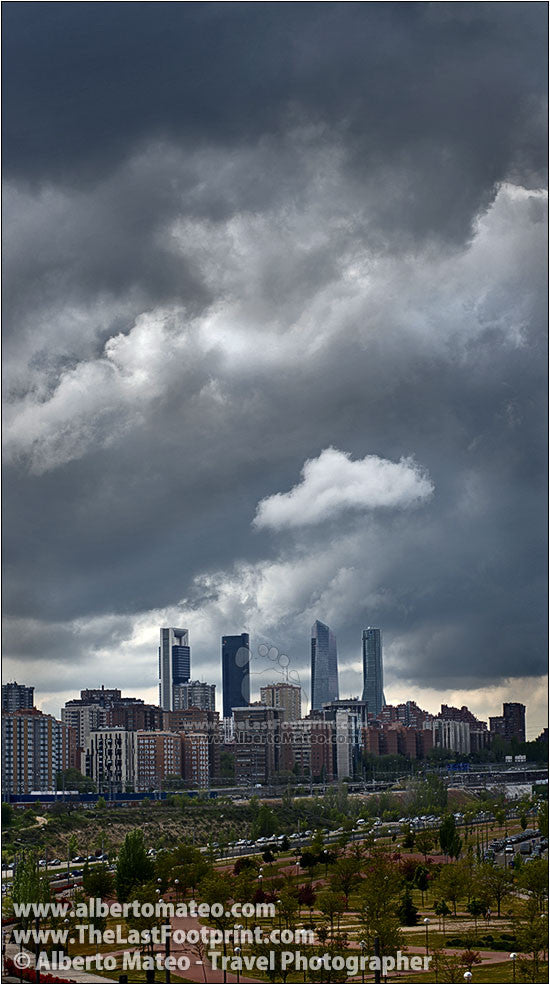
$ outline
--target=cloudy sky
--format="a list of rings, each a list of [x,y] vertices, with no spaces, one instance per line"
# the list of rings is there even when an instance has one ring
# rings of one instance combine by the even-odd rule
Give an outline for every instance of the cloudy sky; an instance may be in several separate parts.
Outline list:
[[[309,691],[309,629],[317,617],[330,624],[338,639],[342,696],[361,692],[360,637],[366,624],[383,628],[387,700],[412,698],[434,711],[442,701],[467,703],[480,715],[498,714],[502,700],[526,700],[531,737],[545,724],[546,137],[546,3],[11,3],[4,3],[4,677],[35,685],[40,706],[54,713],[82,687],[104,684],[153,700],[156,696],[158,627],[186,626],[191,638],[193,676],[220,683],[220,634],[251,632],[254,689],[289,672]]]

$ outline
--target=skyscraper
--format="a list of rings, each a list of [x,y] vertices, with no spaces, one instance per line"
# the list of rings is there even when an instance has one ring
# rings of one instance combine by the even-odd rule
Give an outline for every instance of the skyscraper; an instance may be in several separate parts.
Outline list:
[[[160,628],[159,664],[159,704],[165,710],[174,710],[174,687],[190,680],[190,657],[189,634],[187,629],[169,628]]]
[[[223,700],[223,718],[229,718],[232,714],[232,709],[245,707],[250,704],[250,657],[249,634],[243,633],[239,635],[222,637],[222,678]]]
[[[339,698],[337,654],[336,638],[328,626],[317,620],[313,625],[311,631],[311,710],[321,710],[324,703],[332,701]]]
[[[368,702],[368,712],[377,717],[386,703],[383,688],[383,670],[381,633],[380,629],[369,627],[362,632],[363,677],[364,679],[363,700]]]

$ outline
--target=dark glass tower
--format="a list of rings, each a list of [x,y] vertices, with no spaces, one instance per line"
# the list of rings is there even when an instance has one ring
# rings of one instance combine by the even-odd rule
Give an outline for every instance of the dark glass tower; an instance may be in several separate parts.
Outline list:
[[[364,683],[362,700],[368,702],[368,712],[377,717],[386,703],[383,688],[383,670],[381,633],[380,629],[369,627],[362,632],[363,677]]]
[[[161,628],[160,633],[159,662],[159,704],[165,710],[174,710],[174,686],[185,683],[190,680],[190,657],[189,634],[187,629],[169,628]]]
[[[223,718],[231,717],[233,708],[249,706],[250,702],[250,657],[249,634],[243,633],[239,635],[222,637],[222,679],[223,701]]]
[[[313,625],[311,631],[311,710],[322,710],[323,704],[339,698],[337,654],[336,638],[328,626],[317,620]]]

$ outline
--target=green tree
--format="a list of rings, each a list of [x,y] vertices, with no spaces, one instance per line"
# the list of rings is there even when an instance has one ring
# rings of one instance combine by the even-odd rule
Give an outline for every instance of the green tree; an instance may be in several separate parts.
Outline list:
[[[92,867],[88,866],[84,870],[82,883],[84,891],[88,897],[104,899],[112,897],[114,888],[114,882],[112,874],[109,871],[108,866],[104,864],[98,865],[97,864]]]
[[[416,869],[414,875],[414,886],[421,892],[422,898],[422,907],[424,904],[424,895],[429,886],[429,870],[426,866],[420,865]]]
[[[227,957],[227,932],[234,924],[234,917],[231,913],[230,902],[235,899],[235,883],[233,878],[226,873],[212,871],[202,879],[199,888],[200,901],[209,904],[212,908],[213,904],[222,904],[221,911],[216,910],[216,916],[211,914],[210,919],[214,926],[222,932],[223,938],[223,954]]]
[[[548,865],[545,859],[537,859],[528,862],[524,865],[518,878],[520,888],[527,892],[536,903],[539,913],[542,911],[546,899],[548,895]]]
[[[512,875],[509,870],[499,868],[488,863],[482,863],[477,867],[474,877],[474,885],[476,894],[490,905],[496,905],[497,909],[497,916],[500,917],[502,902],[509,896],[512,891]]]
[[[150,881],[133,887],[133,895],[135,900],[139,905],[134,913],[133,908],[126,920],[130,930],[139,931],[141,936],[141,950],[145,953],[154,954],[155,948],[153,937],[154,929],[159,923],[159,918],[154,911],[158,901],[157,888],[154,882]],[[153,905],[151,915],[144,915],[145,904]]]
[[[330,881],[331,887],[338,893],[342,893],[344,897],[346,910],[348,909],[349,897],[350,893],[360,880],[358,869],[359,867],[356,859],[349,856],[344,856],[336,862]]]
[[[365,940],[369,951],[373,948],[375,936],[379,938],[381,954],[394,955],[402,942],[399,919],[397,912],[403,887],[403,878],[391,854],[383,849],[375,848],[365,867],[365,878],[361,884],[358,892],[361,929],[361,939]]]
[[[12,892],[12,901],[16,904],[39,903],[48,903],[50,899],[50,888],[48,879],[41,875],[35,854],[31,851],[25,851],[18,860],[13,877]],[[23,918],[23,925],[27,926],[33,917]]]
[[[308,871],[309,877],[311,879],[315,868],[318,862],[318,857],[311,852],[305,851],[300,855],[299,860],[299,864],[301,868]]]
[[[418,851],[424,855],[424,860],[427,861],[427,856],[434,846],[434,838],[432,832],[426,829],[419,831],[416,835],[416,847]]]
[[[277,833],[278,827],[278,823],[277,818],[273,810],[266,804],[262,803],[259,808],[258,812],[251,828],[251,838],[255,840],[260,837],[269,837]]]
[[[81,793],[92,793],[96,791],[96,784],[90,778],[85,776],[77,768],[71,767],[66,770],[57,773],[56,782],[58,790],[75,790]]]
[[[440,899],[435,901],[434,906],[434,910],[435,914],[439,917],[439,929],[445,931],[445,918],[451,914],[451,911],[445,899]]]
[[[548,810],[549,808],[548,801],[541,801],[538,810],[538,826],[542,836],[548,839]]]
[[[461,862],[455,862],[442,866],[434,891],[439,898],[452,902],[454,915],[456,916],[457,906],[458,901],[466,895],[468,883],[468,874]]]
[[[456,828],[456,823],[453,815],[446,815],[441,824],[439,830],[439,840],[442,851],[447,856],[453,858],[458,858],[461,848],[461,841]]]
[[[281,890],[277,902],[277,906],[279,911],[284,918],[286,928],[294,929],[295,925],[295,918],[299,910],[299,901],[296,892],[293,888],[286,887]]]
[[[13,810],[12,806],[8,803],[2,801],[1,808],[1,820],[2,828],[4,829],[12,825],[13,818]]]
[[[477,937],[477,924],[478,918],[484,914],[487,910],[487,906],[485,902],[474,897],[469,902],[467,905],[467,911],[473,916],[474,920],[475,933]]]
[[[516,933],[519,951],[525,956],[519,962],[519,970],[525,980],[540,981],[539,975],[541,958],[548,947],[548,923],[547,918],[540,915],[537,903],[533,900],[529,900],[523,911],[519,924],[516,928]]]
[[[412,852],[415,842],[415,833],[411,826],[407,824],[402,826],[403,839],[402,844],[404,849],[408,849]]]
[[[461,955],[457,954],[448,954],[443,950],[435,947],[432,951],[432,965],[436,972],[436,980],[451,983],[463,982],[464,967]]]
[[[143,832],[139,829],[135,829],[127,833],[118,857],[115,878],[115,882],[118,900],[124,902],[129,900],[132,891],[135,887],[148,882],[152,879],[154,872],[154,865],[147,855],[145,847]]]
[[[409,808],[411,813],[416,815],[438,813],[446,809],[448,801],[447,786],[446,781],[431,771],[425,778],[416,780],[409,786],[410,794]]]
[[[342,894],[338,893],[331,889],[325,889],[317,894],[316,906],[322,914],[329,918],[331,937],[334,935],[334,917],[340,917],[345,911],[345,900]]]
[[[402,926],[415,926],[418,921],[418,911],[413,902],[412,895],[410,889],[407,887],[403,893],[397,910],[397,915]]]

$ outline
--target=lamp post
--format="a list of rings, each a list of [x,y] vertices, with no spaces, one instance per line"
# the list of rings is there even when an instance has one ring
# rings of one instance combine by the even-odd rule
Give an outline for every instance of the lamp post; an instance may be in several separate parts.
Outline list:
[[[509,954],[512,961],[512,981],[516,983],[516,965],[517,953],[513,952]]]
[[[176,902],[178,902],[179,898],[179,888],[180,882],[178,878],[177,877],[174,881],[175,890],[176,896]]]
[[[365,979],[365,974],[364,963],[361,959],[361,978],[362,985],[364,985]],[[366,942],[363,940],[360,941],[361,955],[362,960],[364,956],[364,954],[366,947]]]
[[[23,981],[23,943],[21,939],[20,942],[20,973],[19,971],[20,977],[20,983],[24,982]]]
[[[471,982],[472,978],[472,974],[470,971],[466,971],[463,977],[466,982]]]
[[[429,953],[429,928],[430,920],[427,916],[423,921],[425,926],[425,945],[426,955],[430,954]]]
[[[35,980],[37,983],[40,982],[39,958],[40,954],[40,918],[36,916],[35,927],[36,931],[35,950]]]
[[[280,908],[281,904],[281,900],[277,899],[278,914],[279,932],[281,932],[281,912]]]
[[[170,919],[168,916],[168,932],[166,936],[165,945],[165,979],[166,983],[171,983],[170,956],[171,932],[171,926]],[[159,902],[163,902],[160,899]]]
[[[236,948],[235,946],[234,952],[237,958],[238,958],[236,971],[237,979],[237,983],[241,982],[240,981],[240,970],[239,966],[240,964],[240,960],[241,948],[237,946]]]

